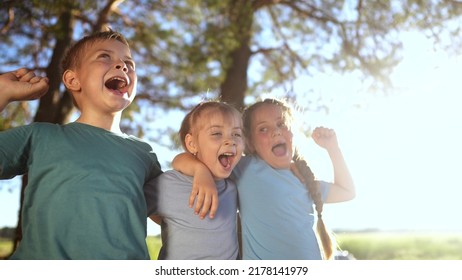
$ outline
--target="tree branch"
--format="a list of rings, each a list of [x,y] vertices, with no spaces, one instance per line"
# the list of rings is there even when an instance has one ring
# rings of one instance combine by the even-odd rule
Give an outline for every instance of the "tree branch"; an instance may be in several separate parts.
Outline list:
[[[1,34],[6,34],[13,24],[14,20],[14,11],[12,5],[12,1],[7,4],[9,4],[8,9],[8,15],[6,19],[5,23],[0,31]]]
[[[274,5],[279,3],[282,1],[280,0],[254,0],[252,3],[252,7],[254,10],[255,11],[263,7],[268,6]]]
[[[309,10],[304,9],[298,5],[300,3],[297,1],[281,1],[280,3],[289,7],[299,14],[303,16],[311,18],[320,21],[324,23],[330,22],[334,23],[338,25],[341,25],[342,23],[330,15],[326,12],[311,4],[307,3],[304,3],[308,6]]]
[[[258,54],[268,54],[274,51],[280,50],[282,48],[280,47],[275,47],[273,48],[260,48],[256,50],[251,52],[251,55]]]
[[[119,5],[125,0],[108,0],[107,4],[106,5],[99,13],[99,14],[98,18],[96,22],[93,26],[93,31],[98,31],[106,29],[108,25],[109,19],[108,21],[109,16],[113,11],[117,10],[118,5]]]

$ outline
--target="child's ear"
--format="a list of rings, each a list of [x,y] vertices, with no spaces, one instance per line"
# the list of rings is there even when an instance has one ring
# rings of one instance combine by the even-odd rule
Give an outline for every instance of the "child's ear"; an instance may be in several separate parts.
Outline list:
[[[192,135],[188,133],[185,137],[185,142],[187,150],[191,153],[195,155],[197,153],[197,149],[196,144]]]
[[[81,88],[80,83],[77,77],[75,72],[71,70],[66,70],[63,75],[63,77],[62,79],[65,86],[70,90],[76,92],[76,91],[80,91]]]

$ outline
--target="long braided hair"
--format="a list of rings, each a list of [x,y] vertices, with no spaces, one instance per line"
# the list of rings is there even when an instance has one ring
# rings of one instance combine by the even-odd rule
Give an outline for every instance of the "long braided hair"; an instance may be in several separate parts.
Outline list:
[[[303,178],[303,184],[307,187],[309,194],[315,205],[315,209],[317,213],[317,223],[316,228],[317,236],[320,241],[322,251],[325,259],[331,259],[333,255],[333,250],[336,245],[335,241],[327,229],[322,218],[323,204],[319,183],[319,182],[315,180],[315,176],[308,165],[306,160],[300,156],[296,147],[293,159],[296,167]],[[268,98],[255,103],[246,109],[243,114],[244,130],[247,140],[250,136],[251,118],[254,111],[261,106],[267,104],[275,105],[281,107],[283,113],[288,125],[290,125],[294,120],[291,107],[283,101],[270,98]]]
[[[335,241],[327,229],[322,218],[323,204],[319,183],[319,182],[315,180],[315,176],[308,165],[305,159],[304,159],[295,152],[294,159],[295,165],[298,170],[303,178],[303,182],[308,189],[310,195],[315,205],[315,209],[317,213],[317,223],[316,227],[317,235],[320,240],[325,260],[326,259],[331,259],[333,255],[333,251],[335,246],[336,246]]]

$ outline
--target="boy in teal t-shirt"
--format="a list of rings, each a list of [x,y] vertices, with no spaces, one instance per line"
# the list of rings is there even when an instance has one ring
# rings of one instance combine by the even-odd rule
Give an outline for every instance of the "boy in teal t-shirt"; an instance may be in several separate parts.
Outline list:
[[[143,187],[146,182],[156,177],[162,172],[155,153],[150,145],[135,137],[124,134],[120,129],[120,120],[122,112],[133,100],[136,94],[137,78],[128,43],[120,33],[107,31],[88,36],[79,41],[68,51],[63,63],[63,81],[81,114],[75,122],[64,125],[37,123],[7,130],[0,133],[0,178],[6,179],[27,173],[28,183],[25,189],[22,216],[23,239],[10,259],[150,259],[145,241],[146,233],[147,201],[154,201],[146,196]],[[46,80],[20,70],[16,72],[16,82],[11,73],[2,75],[0,82],[10,86],[0,92],[0,110],[12,100],[24,100],[41,96],[47,89]]]

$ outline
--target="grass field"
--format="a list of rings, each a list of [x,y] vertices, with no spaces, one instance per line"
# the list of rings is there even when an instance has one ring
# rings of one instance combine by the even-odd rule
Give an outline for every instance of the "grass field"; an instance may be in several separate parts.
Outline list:
[[[13,243],[10,241],[6,239],[2,238],[0,238],[0,259],[2,259],[10,253],[13,248]]]
[[[357,260],[462,260],[462,233],[456,233],[452,234],[448,233],[409,233],[395,232],[391,233],[381,232],[370,232],[364,233],[352,232],[350,233],[337,233],[336,238],[342,250],[348,250]],[[147,239],[148,249],[153,259],[156,259],[161,243],[159,237],[149,236]],[[12,245],[10,241],[4,239],[0,239],[0,258],[4,257],[11,251]]]
[[[364,233],[356,233],[350,233],[338,234],[336,238],[342,250],[346,250],[350,252],[359,260],[462,260],[462,233],[411,233],[394,232],[388,233],[384,232]]]

